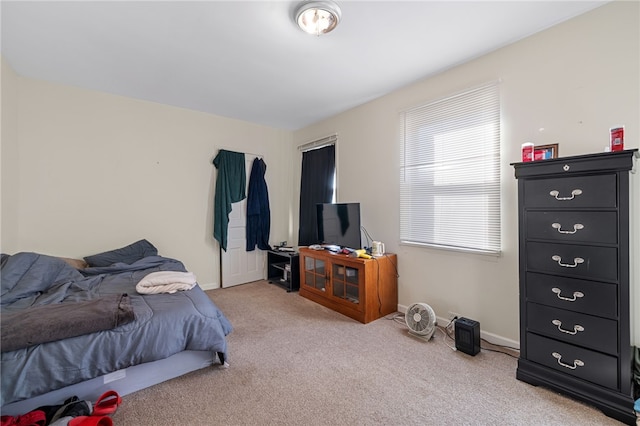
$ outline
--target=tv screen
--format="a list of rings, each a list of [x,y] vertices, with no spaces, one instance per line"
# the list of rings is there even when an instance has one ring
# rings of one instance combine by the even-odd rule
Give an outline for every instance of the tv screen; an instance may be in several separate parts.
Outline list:
[[[337,245],[344,248],[361,249],[360,207],[360,203],[324,203],[322,204],[317,204],[317,216],[318,236],[321,244]]]

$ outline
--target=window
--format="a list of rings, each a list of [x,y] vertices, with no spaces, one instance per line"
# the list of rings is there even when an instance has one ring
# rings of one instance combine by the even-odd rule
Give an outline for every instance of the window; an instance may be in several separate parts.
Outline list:
[[[403,112],[403,139],[401,156],[400,201],[401,243],[436,247],[490,254],[499,254],[501,249],[500,216],[500,108],[498,82]]]

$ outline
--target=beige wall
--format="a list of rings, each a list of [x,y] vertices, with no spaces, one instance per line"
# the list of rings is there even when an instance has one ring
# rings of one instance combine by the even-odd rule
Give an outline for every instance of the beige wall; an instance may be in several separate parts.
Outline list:
[[[511,162],[519,161],[521,144],[527,140],[538,144],[559,143],[560,156],[601,152],[608,141],[608,128],[617,124],[626,124],[626,148],[638,148],[640,107],[639,62],[640,43],[639,2],[615,2],[470,62],[429,78],[335,117],[295,132],[294,146],[333,133],[338,133],[338,199],[343,202],[360,201],[363,225],[374,239],[385,242],[387,250],[398,253],[399,271],[399,304],[406,306],[414,302],[428,302],[439,316],[446,318],[449,310],[477,320],[488,336],[497,335],[514,344],[519,338],[517,223],[517,191]],[[404,109],[501,78],[502,128],[502,194],[503,254],[499,258],[399,245],[399,142],[398,113]],[[293,175],[300,176],[299,166]],[[636,245],[639,234],[635,229]]]
[[[4,246],[11,247],[16,245],[18,240],[17,223],[18,216],[16,207],[18,203],[18,172],[19,168],[18,153],[17,122],[18,77],[4,59],[0,57],[1,66],[0,77],[1,108],[0,157],[1,161],[0,168],[0,189],[2,196],[0,200],[0,250],[4,250]]]
[[[207,288],[219,286],[219,248],[212,236],[214,183],[217,172],[211,161],[220,147],[262,155],[267,165],[266,178],[270,192],[272,215],[272,241],[286,240],[288,236],[290,132],[178,108],[19,77],[3,86],[20,92],[16,100],[17,129],[6,143],[3,136],[3,228],[2,248],[4,252],[33,251],[61,256],[80,257],[125,245],[142,238],[148,239],[158,248],[161,255],[180,259],[196,274],[201,285]],[[5,183],[4,162],[18,163],[17,170],[8,170],[11,186]],[[5,146],[18,148],[6,155]],[[17,230],[5,236],[5,229]]]

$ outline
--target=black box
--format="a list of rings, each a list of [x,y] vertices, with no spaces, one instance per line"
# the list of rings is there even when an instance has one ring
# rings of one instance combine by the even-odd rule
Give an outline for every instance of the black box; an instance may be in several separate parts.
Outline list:
[[[465,318],[460,318],[455,321],[455,345],[456,349],[473,356],[474,356],[481,351],[480,343],[480,326],[479,322]]]

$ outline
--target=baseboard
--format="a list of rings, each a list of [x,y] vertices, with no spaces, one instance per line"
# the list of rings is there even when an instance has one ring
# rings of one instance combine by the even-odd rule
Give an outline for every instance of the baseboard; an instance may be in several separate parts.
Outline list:
[[[492,333],[483,330],[481,325],[481,338],[492,344],[502,346],[514,348],[520,350],[520,342]],[[437,316],[437,324],[443,326],[447,325],[451,321],[447,318]],[[408,306],[398,304],[398,312],[406,313]]]
[[[519,341],[517,341],[500,336],[493,333],[483,331],[481,326],[481,337],[490,343],[497,345],[509,347],[520,350],[520,345]]]
[[[212,282],[214,283],[199,283],[199,286],[204,290],[210,290],[217,289],[219,288],[219,284],[216,282]]]

